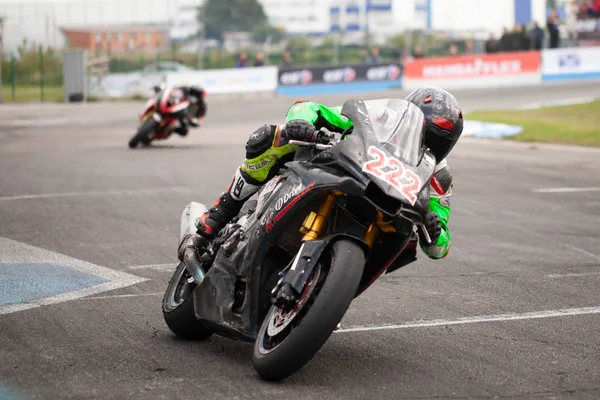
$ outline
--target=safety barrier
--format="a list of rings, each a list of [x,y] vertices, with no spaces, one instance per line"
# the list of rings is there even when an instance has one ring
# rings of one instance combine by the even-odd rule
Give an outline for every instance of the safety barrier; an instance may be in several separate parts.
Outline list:
[[[151,86],[156,84],[183,85],[195,84],[203,86],[209,94],[275,93],[296,97],[330,93],[375,91],[402,87],[410,90],[421,86],[435,86],[449,89],[488,88],[500,86],[514,86],[552,81],[594,78],[600,78],[600,47],[583,47],[521,52],[451,57],[414,59],[403,65],[397,62],[370,64],[348,64],[299,68],[280,69],[274,66],[165,73],[154,76],[144,76],[138,73],[109,76],[104,78],[102,88],[111,97],[129,96],[136,94],[144,96],[151,95]]]
[[[540,53],[535,51],[521,52],[452,57],[415,59],[406,63],[403,86],[408,89],[424,86],[437,86],[449,89],[480,88],[502,86],[513,86],[517,84],[536,83],[541,82],[540,71]]]
[[[559,81],[583,79],[596,78],[600,78],[600,47],[581,47],[579,48],[570,48],[546,50],[542,51],[542,80],[546,82],[549,81]]]
[[[290,69],[283,69],[278,72],[278,84],[276,92],[280,94],[293,96],[326,93],[355,92],[398,88],[402,86],[402,67],[400,63],[378,63],[376,64],[351,64],[328,66],[320,66]]]
[[[210,94],[224,94],[239,93],[262,92],[273,92],[277,87],[277,82],[278,68],[274,66],[267,66],[263,67],[243,68],[210,70],[202,70],[198,71],[169,73],[165,76],[167,85],[185,85],[196,84],[202,86]]]

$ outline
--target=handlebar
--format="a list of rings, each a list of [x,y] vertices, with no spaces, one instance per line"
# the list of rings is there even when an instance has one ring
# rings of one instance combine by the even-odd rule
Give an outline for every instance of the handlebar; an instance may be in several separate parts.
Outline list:
[[[315,137],[314,141],[289,140],[289,143],[307,147],[315,147],[316,149],[323,150],[331,148],[337,142],[334,135],[319,130],[315,132]]]

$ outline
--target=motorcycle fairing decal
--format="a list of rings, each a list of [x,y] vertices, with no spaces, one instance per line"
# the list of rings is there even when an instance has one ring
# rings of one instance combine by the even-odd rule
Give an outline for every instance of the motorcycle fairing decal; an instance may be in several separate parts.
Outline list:
[[[189,106],[189,101],[184,101],[167,109],[166,110],[167,113],[174,113],[183,110]]]
[[[167,89],[166,89],[162,96],[163,96],[162,99],[160,106],[161,111],[166,111],[168,103],[168,101],[170,97],[171,88]]]
[[[414,206],[416,202],[419,191],[422,186],[422,181],[420,177],[410,169],[406,168],[402,162],[396,158],[385,154],[384,152],[375,146],[369,146],[368,151],[368,155],[373,158],[362,165],[362,171],[377,178],[382,180],[394,188]],[[386,166],[389,170],[384,172]]]
[[[291,208],[296,204],[314,187],[314,183],[312,183],[304,189],[292,200],[271,219],[267,224],[265,228],[266,232],[269,232],[280,219],[284,217]]]
[[[156,107],[156,103],[154,99],[149,99],[151,100],[148,100],[144,107],[144,111],[140,114],[140,120],[145,120],[148,115],[151,111],[153,112],[154,111]]]

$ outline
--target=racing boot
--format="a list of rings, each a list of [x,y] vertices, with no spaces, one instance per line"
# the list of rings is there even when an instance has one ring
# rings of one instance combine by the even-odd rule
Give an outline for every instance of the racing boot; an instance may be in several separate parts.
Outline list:
[[[213,205],[199,220],[197,224],[198,233],[208,239],[212,239],[235,216],[238,214],[246,200],[261,187],[249,183],[244,178],[240,169],[238,169],[232,182],[221,196],[217,199]]]
[[[187,136],[189,132],[189,130],[187,124],[181,123],[180,124],[180,125],[175,128],[174,131],[177,134],[183,137]]]

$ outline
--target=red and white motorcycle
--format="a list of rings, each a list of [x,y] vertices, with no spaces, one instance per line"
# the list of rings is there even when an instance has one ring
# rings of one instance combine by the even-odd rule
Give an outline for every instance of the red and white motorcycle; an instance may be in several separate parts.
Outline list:
[[[154,86],[155,96],[147,101],[143,112],[140,115],[140,124],[135,135],[129,140],[129,148],[136,148],[138,144],[148,145],[155,140],[165,140],[179,127],[182,122],[186,120],[191,121],[192,117],[187,117],[193,115],[199,119],[203,119],[206,112],[206,92],[198,87],[186,88],[167,86]]]

